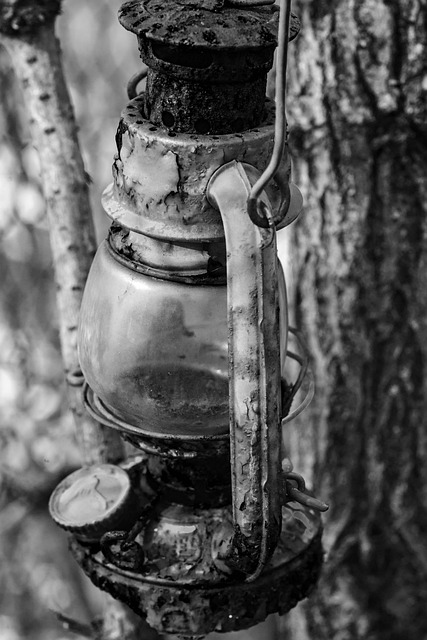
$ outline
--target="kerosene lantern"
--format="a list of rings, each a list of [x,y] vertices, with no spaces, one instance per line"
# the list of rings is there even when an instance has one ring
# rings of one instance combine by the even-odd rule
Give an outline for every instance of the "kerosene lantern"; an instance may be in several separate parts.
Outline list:
[[[288,330],[285,283],[276,248],[276,231],[290,223],[302,208],[299,192],[290,182],[290,164],[285,143],[283,100],[287,43],[299,29],[286,1],[279,12],[272,3],[240,0],[131,0],[120,8],[120,24],[137,35],[141,56],[148,69],[145,93],[137,94],[137,79],[130,83],[131,100],[123,112],[117,133],[112,185],[104,191],[103,206],[113,221],[107,240],[99,247],[86,286],[80,320],[79,357],[86,383],[84,389],[86,408],[101,423],[119,431],[135,452],[119,465],[102,465],[83,469],[65,479],[52,494],[50,509],[56,522],[71,533],[71,551],[93,582],[133,608],[160,632],[200,638],[212,631],[231,631],[250,627],[275,612],[285,613],[310,591],[317,579],[322,559],[320,518],[318,512],[327,507],[306,493],[302,478],[282,464],[281,425],[296,413],[292,403],[305,371],[292,383],[284,370],[289,356],[302,363],[304,359],[287,351]],[[274,103],[265,98],[267,72],[271,67],[278,38],[276,117]]]

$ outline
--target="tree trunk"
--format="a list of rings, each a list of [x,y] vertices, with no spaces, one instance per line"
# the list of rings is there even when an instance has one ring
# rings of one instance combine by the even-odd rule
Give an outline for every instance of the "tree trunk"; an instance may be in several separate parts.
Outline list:
[[[39,155],[49,226],[55,278],[61,348],[69,395],[69,402],[75,418],[77,435],[84,464],[121,459],[122,446],[119,437],[94,422],[84,409],[81,390],[82,378],[77,355],[77,333],[79,312],[84,286],[96,247],[86,175],[77,138],[77,127],[62,69],[60,46],[55,36],[55,17],[61,8],[56,0],[45,0],[37,11],[31,1],[6,3],[0,0],[0,42],[8,52],[21,88],[29,119],[29,126],[32,138]]]
[[[296,470],[311,479],[318,495],[332,505],[325,522],[326,563],[321,581],[314,595],[282,621],[282,632],[289,631],[293,640],[420,640],[427,635],[427,509],[427,436],[426,423],[427,375],[427,171],[427,98],[427,5],[425,0],[298,0],[292,7],[302,20],[301,36],[290,46],[288,111],[295,180],[304,193],[306,208],[293,234],[294,295],[297,325],[304,330],[312,356],[318,390],[310,409],[285,434]]]

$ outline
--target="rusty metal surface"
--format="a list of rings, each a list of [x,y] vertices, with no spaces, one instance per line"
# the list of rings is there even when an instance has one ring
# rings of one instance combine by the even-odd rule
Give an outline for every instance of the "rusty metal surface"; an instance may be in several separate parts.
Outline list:
[[[297,505],[289,505],[284,511],[283,532],[273,558],[260,577],[253,583],[243,583],[238,575],[234,577],[216,570],[205,550],[210,547],[216,525],[231,515],[226,511],[186,513],[180,513],[181,533],[179,524],[173,522],[177,515],[160,507],[140,541],[147,556],[145,567],[140,573],[122,569],[106,561],[102,554],[71,540],[71,548],[76,559],[94,583],[127,604],[146,619],[150,625],[161,633],[203,636],[214,630],[225,632],[247,628],[263,620],[272,613],[284,614],[300,600],[307,596],[317,581],[322,562],[321,532],[320,519],[313,513]]]
[[[147,473],[150,478],[150,486],[168,502],[198,509],[217,509],[231,504],[231,475],[229,453],[221,454],[212,447],[211,456],[198,456],[192,459],[167,458],[153,455],[147,456]]]
[[[274,107],[271,102],[266,103],[267,117],[260,127],[241,133],[215,136],[186,134],[173,134],[163,127],[154,126],[144,117],[144,97],[141,95],[130,103],[123,112],[116,139],[118,152],[113,165],[113,184],[106,189],[103,196],[103,206],[110,217],[124,227],[164,241],[211,242],[224,239],[224,233],[220,215],[206,200],[205,193],[208,181],[215,170],[223,164],[234,159],[252,164],[262,171],[267,165],[273,146],[274,118]],[[274,208],[281,200],[282,183],[288,184],[290,169],[290,159],[286,153],[277,176],[282,182],[273,181],[267,194]]]
[[[204,134],[221,134],[244,131],[259,125],[263,119],[267,74],[272,66],[277,33],[278,13],[275,6],[230,6],[220,2],[188,2],[173,0],[166,4],[158,0],[125,3],[120,10],[120,20],[125,27],[137,34],[142,61],[149,66],[145,100],[146,116],[153,124],[167,127],[170,131]]]
[[[179,77],[174,78],[167,74],[148,72],[146,89],[146,110],[147,116],[152,124],[165,127],[172,132],[178,132],[216,135],[220,134],[239,133],[259,126],[264,118],[265,111],[266,73],[245,83],[225,82],[220,84],[196,83],[192,80],[187,81]]]
[[[275,548],[280,531],[281,521],[280,488],[279,484],[281,453],[280,420],[282,416],[280,403],[281,391],[277,265],[277,252],[274,229],[264,230],[253,225],[247,213],[247,200],[252,186],[246,171],[256,172],[234,161],[220,168],[213,176],[208,186],[208,198],[220,211],[224,225],[227,248],[227,285],[228,307],[230,423],[230,434],[232,469],[234,537],[224,559],[249,574],[249,579],[255,579],[262,570]],[[287,308],[281,311],[287,315]]]
[[[157,42],[166,42],[172,46],[202,47],[208,49],[231,49],[235,51],[266,46],[276,45],[278,15],[275,6],[237,7],[228,5],[222,0],[170,0],[166,3],[162,0],[132,0],[123,4],[119,11],[119,20],[123,27],[135,34]],[[299,33],[300,23],[296,15],[291,16],[290,41]]]
[[[170,0],[166,3],[162,0],[132,0],[123,4],[119,11],[119,22],[128,30],[135,34],[160,43],[167,42],[169,46],[201,47],[207,49],[218,49],[222,48],[234,50],[276,46],[276,40],[278,16],[276,11],[271,7],[238,8],[225,6],[221,0]]]
[[[271,68],[273,63],[274,47],[270,47],[258,49],[220,49],[216,50],[183,46],[171,46],[140,38],[138,38],[141,59],[154,73],[166,74],[180,80],[197,82],[200,86],[204,83],[221,85],[232,82],[238,85],[265,76]]]
[[[320,512],[325,512],[330,508],[327,504],[320,500],[308,494],[307,493],[304,479],[301,475],[293,472],[288,472],[284,474],[285,493],[287,497],[288,501],[295,501],[303,505]]]

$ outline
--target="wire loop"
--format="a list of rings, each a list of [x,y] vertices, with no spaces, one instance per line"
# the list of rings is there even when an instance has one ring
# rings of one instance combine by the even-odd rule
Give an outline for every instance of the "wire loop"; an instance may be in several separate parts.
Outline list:
[[[286,87],[286,76],[291,8],[291,0],[280,0],[280,13],[278,39],[278,48],[276,68],[276,106],[275,129],[273,152],[268,165],[251,190],[248,200],[248,213],[253,223],[262,228],[268,228],[272,223],[265,214],[260,197],[262,192],[277,173],[283,157],[286,140],[286,124],[285,109]]]
[[[132,76],[128,82],[127,87],[127,94],[129,99],[132,100],[138,96],[137,88],[138,84],[147,76],[148,71],[148,67],[137,72]]]
[[[310,403],[314,397],[315,389],[314,377],[309,364],[309,353],[308,348],[300,332],[293,327],[289,327],[289,332],[294,335],[301,349],[303,356],[299,355],[291,351],[287,350],[287,356],[296,361],[300,366],[300,370],[296,381],[292,387],[291,393],[287,400],[288,407],[301,387],[305,378],[307,378],[309,383],[307,391],[301,403],[292,411],[282,418],[281,425],[283,426],[301,414]]]

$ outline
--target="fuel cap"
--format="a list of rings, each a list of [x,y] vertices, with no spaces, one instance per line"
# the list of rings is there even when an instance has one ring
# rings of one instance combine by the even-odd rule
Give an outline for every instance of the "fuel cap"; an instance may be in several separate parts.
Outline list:
[[[126,471],[119,467],[111,464],[102,464],[81,469],[67,476],[54,490],[49,501],[49,507],[52,518],[61,528],[72,533],[82,541],[91,542],[99,540],[105,532],[117,529],[128,529],[136,518],[136,498],[132,490],[130,479]]]

